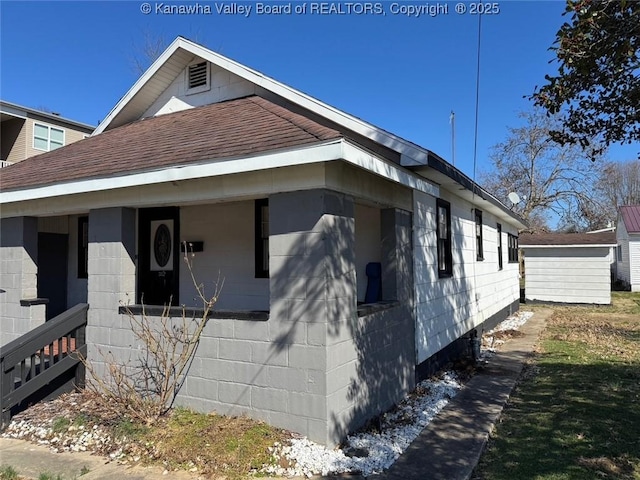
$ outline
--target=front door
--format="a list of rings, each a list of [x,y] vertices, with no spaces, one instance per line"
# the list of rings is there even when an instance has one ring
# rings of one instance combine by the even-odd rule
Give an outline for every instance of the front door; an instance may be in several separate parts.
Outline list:
[[[41,232],[38,235],[38,273],[37,294],[39,298],[45,298],[49,299],[46,310],[46,320],[49,320],[67,310],[67,273],[68,251],[68,234],[47,233]]]
[[[175,207],[141,209],[139,213],[139,241],[138,245],[139,255],[138,295],[137,302],[146,305],[178,305],[179,283],[179,261],[180,257],[179,240],[179,209]]]

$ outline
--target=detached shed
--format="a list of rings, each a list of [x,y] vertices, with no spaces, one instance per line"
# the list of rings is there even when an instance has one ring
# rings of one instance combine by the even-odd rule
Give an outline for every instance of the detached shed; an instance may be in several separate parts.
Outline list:
[[[567,303],[611,304],[611,250],[616,244],[615,234],[611,232],[601,233],[550,234],[538,234],[534,235],[524,234],[520,236],[520,247],[523,252],[525,269],[525,299],[532,301]]]
[[[640,205],[635,205],[631,206],[621,206],[619,209],[619,215],[617,231],[617,278],[621,281],[634,292],[640,292]]]

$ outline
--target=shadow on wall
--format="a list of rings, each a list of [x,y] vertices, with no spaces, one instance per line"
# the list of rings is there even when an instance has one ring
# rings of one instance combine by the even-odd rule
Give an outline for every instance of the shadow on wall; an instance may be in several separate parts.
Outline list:
[[[394,225],[391,236],[395,239],[390,247],[381,240],[383,271],[393,270],[393,277],[383,275],[383,293],[387,282],[393,284],[401,296],[393,298],[383,296],[383,300],[398,300],[391,308],[360,317],[357,313],[357,295],[354,204],[350,197],[327,191],[315,191],[298,195],[294,194],[275,195],[270,198],[271,304],[270,322],[278,322],[281,333],[272,341],[274,352],[283,352],[305,337],[307,356],[301,364],[309,375],[321,374],[324,388],[313,390],[327,406],[319,415],[329,422],[327,443],[339,443],[349,432],[365,424],[369,419],[390,408],[414,385],[415,349],[414,325],[411,310],[411,283],[412,273],[410,215],[405,212],[409,225]],[[277,219],[279,201],[294,200],[294,211]],[[389,231],[381,235],[388,239]]]

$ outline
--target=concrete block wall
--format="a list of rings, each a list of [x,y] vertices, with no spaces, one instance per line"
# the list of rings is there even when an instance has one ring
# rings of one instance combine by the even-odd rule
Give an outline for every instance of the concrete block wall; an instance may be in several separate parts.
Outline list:
[[[364,302],[366,294],[368,279],[366,273],[366,267],[369,262],[381,262],[380,210],[381,209],[356,203],[355,208],[355,247],[357,286],[357,297],[359,302]]]
[[[411,214],[398,209],[381,210],[381,244],[383,300],[398,302],[397,307],[359,317],[351,309],[346,313],[342,308],[331,317],[337,319],[339,323],[329,325],[327,340],[327,368],[328,444],[335,444],[343,440],[347,433],[364,425],[367,421],[390,408],[415,386],[414,368],[415,364],[414,323],[412,303],[413,296],[412,283]]]
[[[0,290],[0,344],[3,345],[45,322],[46,305],[20,306],[20,300],[27,299],[33,299],[37,297],[37,261],[38,239],[38,219],[34,217],[14,217],[0,220]]]
[[[206,295],[212,294],[219,278],[223,283],[221,295],[215,308],[223,310],[269,310],[269,278],[255,278],[255,260],[253,254],[255,241],[254,232],[254,200],[233,202],[211,205],[189,206],[180,208],[180,241],[204,241],[204,251],[196,253],[193,262],[193,273],[198,282],[204,283]],[[201,307],[202,303],[197,296],[189,271],[181,263],[180,274],[180,303],[188,306]]]
[[[135,210],[126,208],[108,208],[89,211],[89,236],[87,297],[90,308],[88,314],[87,341],[89,347],[88,356],[93,362],[98,374],[104,367],[104,354],[110,351],[119,360],[127,361],[132,355],[131,349],[131,331],[128,319],[123,315],[118,315],[118,309],[121,304],[134,303],[136,282],[135,249],[136,215]]]
[[[272,195],[269,200],[270,218],[270,288],[271,298],[270,329],[280,331],[273,340],[275,348],[288,348],[289,368],[302,371],[307,380],[306,385],[300,385],[296,376],[292,376],[288,386],[287,401],[283,406],[282,414],[293,430],[303,433],[313,440],[330,445],[336,442],[330,431],[331,420],[327,388],[327,368],[331,352],[328,345],[330,332],[341,331],[356,314],[355,231],[353,198],[327,190],[312,190]]]
[[[87,290],[88,279],[84,278],[78,278],[78,244],[82,240],[78,238],[78,231],[79,215],[72,215],[68,217],[69,247],[67,286],[67,304],[69,308],[79,303],[87,303]]]

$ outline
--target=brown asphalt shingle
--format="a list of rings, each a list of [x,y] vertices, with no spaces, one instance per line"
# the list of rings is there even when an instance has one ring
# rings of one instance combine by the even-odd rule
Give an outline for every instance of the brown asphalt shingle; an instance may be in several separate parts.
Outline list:
[[[342,137],[340,133],[257,96],[252,96],[137,121],[69,145],[59,149],[33,157],[0,170],[0,190],[5,191],[95,177],[103,177],[154,170],[172,166],[259,153],[311,144]]]
[[[521,234],[519,237],[519,244],[521,247],[526,246],[538,246],[557,245],[561,246],[570,245],[611,245],[616,244],[616,236],[614,232],[604,232],[600,233],[551,233],[529,234]]]

